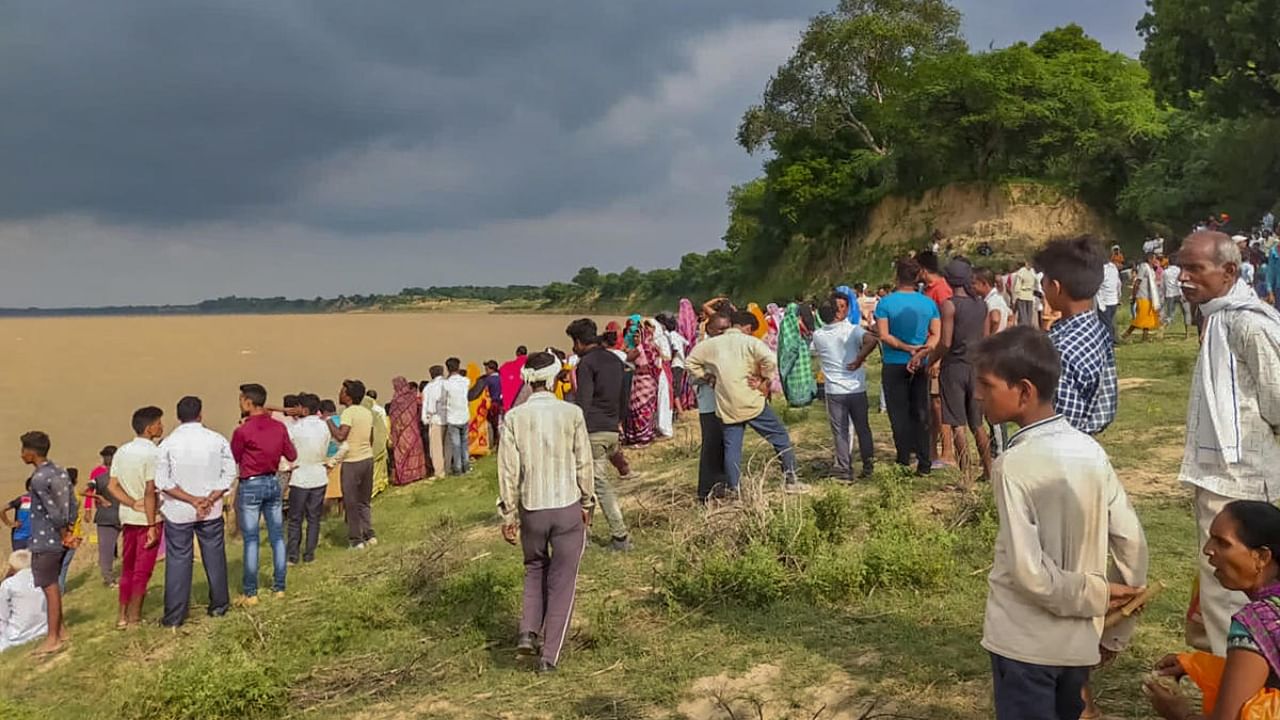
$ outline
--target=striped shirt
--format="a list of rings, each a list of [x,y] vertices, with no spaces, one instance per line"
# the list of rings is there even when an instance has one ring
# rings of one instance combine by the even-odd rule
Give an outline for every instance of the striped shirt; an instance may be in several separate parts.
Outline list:
[[[577,405],[560,400],[549,392],[535,392],[525,403],[513,408],[504,415],[498,455],[499,493],[498,508],[505,522],[513,522],[519,510],[531,511],[564,508],[580,502],[584,508],[592,508],[595,502],[592,451],[583,412]]]

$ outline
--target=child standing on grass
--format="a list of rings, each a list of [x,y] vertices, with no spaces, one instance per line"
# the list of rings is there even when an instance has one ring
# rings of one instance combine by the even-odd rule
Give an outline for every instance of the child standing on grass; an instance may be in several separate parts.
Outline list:
[[[1081,696],[1090,668],[1126,646],[1135,622],[1130,619],[1104,632],[1104,616],[1137,596],[1146,580],[1147,549],[1142,527],[1103,450],[1091,437],[1077,430],[1053,407],[1061,369],[1058,354],[1048,336],[1036,328],[1019,326],[990,337],[979,346],[975,364],[985,414],[991,423],[1015,422],[1021,427],[993,467],[992,488],[1000,519],[986,609],[983,645],[992,655],[995,714],[999,720],[1077,720],[1085,706]],[[1113,558],[1116,578],[1108,578],[1108,550]]]

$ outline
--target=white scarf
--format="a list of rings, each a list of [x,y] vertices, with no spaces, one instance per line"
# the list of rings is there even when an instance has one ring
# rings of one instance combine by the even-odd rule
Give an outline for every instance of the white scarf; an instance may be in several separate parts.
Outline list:
[[[1280,348],[1280,312],[1261,301],[1253,290],[1241,280],[1225,295],[1201,304],[1200,309],[1205,319],[1203,343],[1194,378],[1190,411],[1199,413],[1196,442],[1198,461],[1211,464],[1219,459],[1229,465],[1242,462],[1242,455],[1238,394],[1237,363],[1229,345],[1227,313],[1242,312],[1258,312],[1270,320],[1264,332],[1270,342]]]
[[[521,371],[523,381],[537,388],[545,386],[550,386],[555,381],[562,369],[560,362],[554,362],[543,369],[534,369],[526,365]]]

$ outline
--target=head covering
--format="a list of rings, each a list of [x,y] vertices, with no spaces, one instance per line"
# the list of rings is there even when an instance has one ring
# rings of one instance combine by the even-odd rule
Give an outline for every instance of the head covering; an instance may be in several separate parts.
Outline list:
[[[689,299],[685,298],[680,301],[677,323],[678,331],[688,344],[688,348],[692,349],[697,340],[698,326],[698,317],[692,303]]]
[[[757,327],[753,335],[758,339],[763,339],[767,333],[768,329],[767,319],[758,304],[753,302],[748,304],[748,311],[757,319]]]
[[[549,387],[557,378],[561,370],[561,366],[558,361],[554,361],[545,368],[535,369],[526,364],[520,373],[524,382],[536,386]],[[553,361],[555,357],[553,354]]]
[[[960,259],[953,259],[944,268],[944,276],[948,285],[953,288],[963,288],[972,295],[971,288],[973,275],[972,266],[967,261]]]

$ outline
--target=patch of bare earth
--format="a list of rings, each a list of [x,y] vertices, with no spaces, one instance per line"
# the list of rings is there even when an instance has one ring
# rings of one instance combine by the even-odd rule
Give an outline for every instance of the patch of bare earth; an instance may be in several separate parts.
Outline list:
[[[881,713],[891,713],[898,703],[865,696],[865,683],[844,672],[835,672],[820,684],[803,687],[791,686],[782,668],[773,664],[761,664],[736,677],[724,674],[702,678],[693,683],[684,701],[679,704],[678,711],[686,720],[858,720]]]

